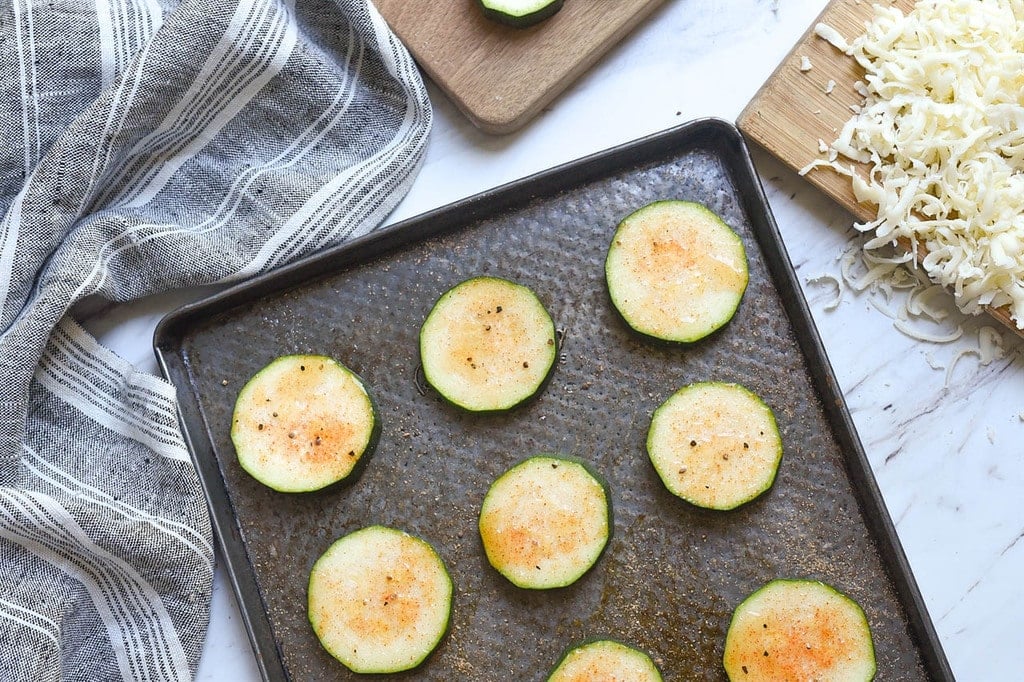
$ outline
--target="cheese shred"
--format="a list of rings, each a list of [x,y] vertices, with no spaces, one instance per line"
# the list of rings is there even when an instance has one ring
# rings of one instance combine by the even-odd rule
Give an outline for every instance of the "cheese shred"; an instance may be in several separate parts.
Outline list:
[[[870,166],[866,177],[853,174],[853,189],[857,200],[878,205],[876,218],[856,227],[870,236],[864,247],[868,250],[899,243],[924,256],[918,262],[932,280],[952,290],[960,310],[974,315],[989,307],[1007,307],[1017,327],[1024,330],[1024,0],[920,0],[908,15],[891,6],[878,5],[863,34],[847,42],[828,26],[818,26],[814,32],[855,59],[865,70],[863,81],[855,84],[865,101],[829,147],[839,155]],[[806,167],[803,173],[824,165],[848,175],[848,168],[821,160]]]

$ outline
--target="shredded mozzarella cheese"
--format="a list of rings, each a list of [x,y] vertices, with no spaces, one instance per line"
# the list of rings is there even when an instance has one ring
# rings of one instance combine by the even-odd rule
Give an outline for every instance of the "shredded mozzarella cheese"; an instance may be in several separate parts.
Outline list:
[[[950,384],[950,380],[952,376],[953,371],[960,359],[968,355],[980,356],[979,351],[971,348],[965,348],[956,353],[951,360],[946,372],[944,382],[944,388],[948,388]]]
[[[806,279],[808,283],[813,284],[827,283],[832,285],[835,289],[836,293],[832,301],[824,305],[823,309],[827,311],[835,310],[841,303],[843,296],[843,283],[841,279],[829,273],[824,273],[815,277]]]
[[[917,329],[906,322],[907,321],[897,319],[893,324],[894,327],[906,335],[912,338],[923,341],[940,344],[949,343],[958,339],[963,335],[963,328],[958,326],[950,332],[943,334],[934,333]]]
[[[845,52],[850,48],[847,42],[835,28],[819,22],[815,25],[814,30],[815,35],[819,36],[827,41],[840,51]]]
[[[920,0],[908,15],[891,6],[877,5],[864,33],[850,41],[845,51],[866,70],[864,81],[853,85],[865,100],[830,146],[839,155],[871,166],[867,178],[851,174],[856,199],[879,205],[875,219],[856,227],[872,235],[865,245],[868,250],[899,242],[926,253],[919,263],[933,280],[951,289],[962,311],[975,314],[987,307],[1007,306],[1016,325],[1024,330],[1024,0]],[[819,24],[814,32],[840,49],[847,43],[832,28]],[[820,161],[803,170],[826,166],[848,174],[837,162]]]
[[[994,361],[1004,357],[1005,351],[1003,344],[1003,338],[999,331],[991,327],[986,326],[979,329],[979,346],[980,364],[987,365]]]
[[[935,322],[941,322],[948,317],[949,312],[941,307],[942,300],[948,296],[945,291],[940,285],[926,285],[913,290],[907,298],[907,310],[912,315],[926,317]]]

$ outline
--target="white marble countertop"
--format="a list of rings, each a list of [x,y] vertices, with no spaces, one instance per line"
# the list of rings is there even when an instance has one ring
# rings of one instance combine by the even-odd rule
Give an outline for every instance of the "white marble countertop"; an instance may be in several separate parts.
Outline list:
[[[851,217],[769,156],[755,150],[755,162],[867,454],[947,656],[958,679],[976,681],[1014,679],[1024,633],[1024,541],[1024,506],[1019,503],[1024,486],[1024,345],[1007,333],[1005,356],[984,366],[970,353],[946,371],[961,351],[978,348],[977,328],[988,320],[968,320],[962,339],[939,345],[908,339],[880,310],[888,305],[880,295],[845,293],[838,307],[829,310],[836,288],[808,280],[840,271],[837,257],[851,239]],[[426,160],[411,192],[388,221],[393,222],[532,173],[705,115],[733,120],[826,4],[824,0],[670,0],[525,129],[515,134],[495,138],[476,131],[433,86],[435,123]],[[259,674],[222,568],[218,567],[210,630],[197,680],[257,680]],[[103,342],[142,368],[157,372],[150,345],[154,324],[164,313],[197,293],[173,294],[110,310],[86,322]]]

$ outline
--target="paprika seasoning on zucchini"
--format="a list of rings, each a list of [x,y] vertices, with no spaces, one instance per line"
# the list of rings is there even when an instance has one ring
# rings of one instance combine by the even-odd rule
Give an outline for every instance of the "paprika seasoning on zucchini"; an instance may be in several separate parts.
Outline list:
[[[494,412],[508,410],[526,401],[539,392],[553,367],[557,354],[555,326],[549,314],[534,292],[522,285],[498,277],[480,276],[461,282],[444,293],[435,304],[421,327],[419,341],[421,361],[425,379],[449,402],[470,412]]]
[[[385,526],[370,526],[351,533],[335,541],[313,565],[308,584],[308,617],[314,632],[325,649],[347,668],[358,673],[395,673],[418,667],[433,652],[447,631],[451,615],[453,584],[444,562],[428,542],[403,531]]]
[[[566,651],[548,678],[546,682],[594,682],[599,681],[662,682],[662,676],[656,665],[647,654],[635,648],[614,640],[606,639],[591,639],[575,645]]]
[[[723,661],[726,672],[732,682],[774,682],[778,680],[828,680],[836,682],[869,682],[876,674],[876,660],[870,627],[865,613],[855,601],[829,585],[813,580],[776,579],[756,590],[736,607],[727,633]]]
[[[739,384],[719,382],[701,382],[684,386],[662,403],[653,414],[647,437],[647,451],[654,467],[668,491],[694,505],[714,510],[729,510],[751,501],[769,489],[773,483],[782,457],[782,443],[774,413],[758,396]]]
[[[562,455],[543,454],[528,458],[505,472],[493,482],[483,501],[479,517],[479,532],[488,561],[495,569],[516,586],[528,589],[548,589],[564,587],[577,581],[596,563],[608,543],[613,527],[610,492],[604,479],[582,460]]]
[[[664,200],[651,203],[626,216],[618,225],[608,250],[605,263],[606,282],[612,303],[628,325],[640,334],[668,342],[689,343],[702,339],[726,324],[735,314],[748,282],[748,265],[744,246],[738,235],[712,211],[698,203],[676,200]]]
[[[258,481],[279,492],[297,493],[321,490],[354,477],[365,463],[376,444],[380,431],[377,407],[363,380],[351,370],[329,356],[308,355],[284,355],[269,363],[247,382],[236,399],[232,421],[231,435],[240,467]]]

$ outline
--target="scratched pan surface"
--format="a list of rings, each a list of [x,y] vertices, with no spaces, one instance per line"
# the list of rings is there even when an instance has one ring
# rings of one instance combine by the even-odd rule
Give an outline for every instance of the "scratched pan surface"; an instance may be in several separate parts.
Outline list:
[[[732,609],[747,595],[776,576],[825,580],[858,600],[869,617],[883,680],[953,679],[842,402],[740,135],[729,123],[706,119],[585,159],[425,215],[170,315],[157,330],[157,352],[167,376],[178,386],[187,436],[207,493],[227,564],[264,676],[273,680],[331,680],[356,678],[321,649],[306,620],[306,581],[312,564],[334,539],[363,526],[382,523],[415,533],[435,545],[452,573],[456,590],[450,632],[424,666],[386,679],[465,680],[544,680],[565,646],[584,637],[609,636],[648,650],[668,680],[723,680],[722,648]],[[270,360],[288,352],[332,355],[359,373],[374,390],[383,426],[380,443],[361,478],[349,486],[327,494],[287,495],[267,490],[239,469],[229,437],[232,404],[243,383]],[[602,276],[605,251],[618,220],[640,206],[662,197],[706,203],[742,236],[750,263],[750,284],[735,318],[716,334],[691,346],[668,346],[632,335],[610,305]],[[483,273],[510,278],[537,291],[564,335],[559,363],[540,397],[510,413],[480,417],[459,412],[418,381],[418,328],[440,293],[467,277]],[[491,481],[515,462],[537,452],[561,452],[588,459],[610,482],[615,532],[599,563],[575,585],[554,591],[523,591],[506,582],[485,561],[476,527],[478,508]],[[683,384],[708,380],[739,382],[759,394],[776,412],[785,452],[776,483],[766,495],[730,513],[713,513],[690,506],[666,492],[645,455],[646,430],[655,407]]]

